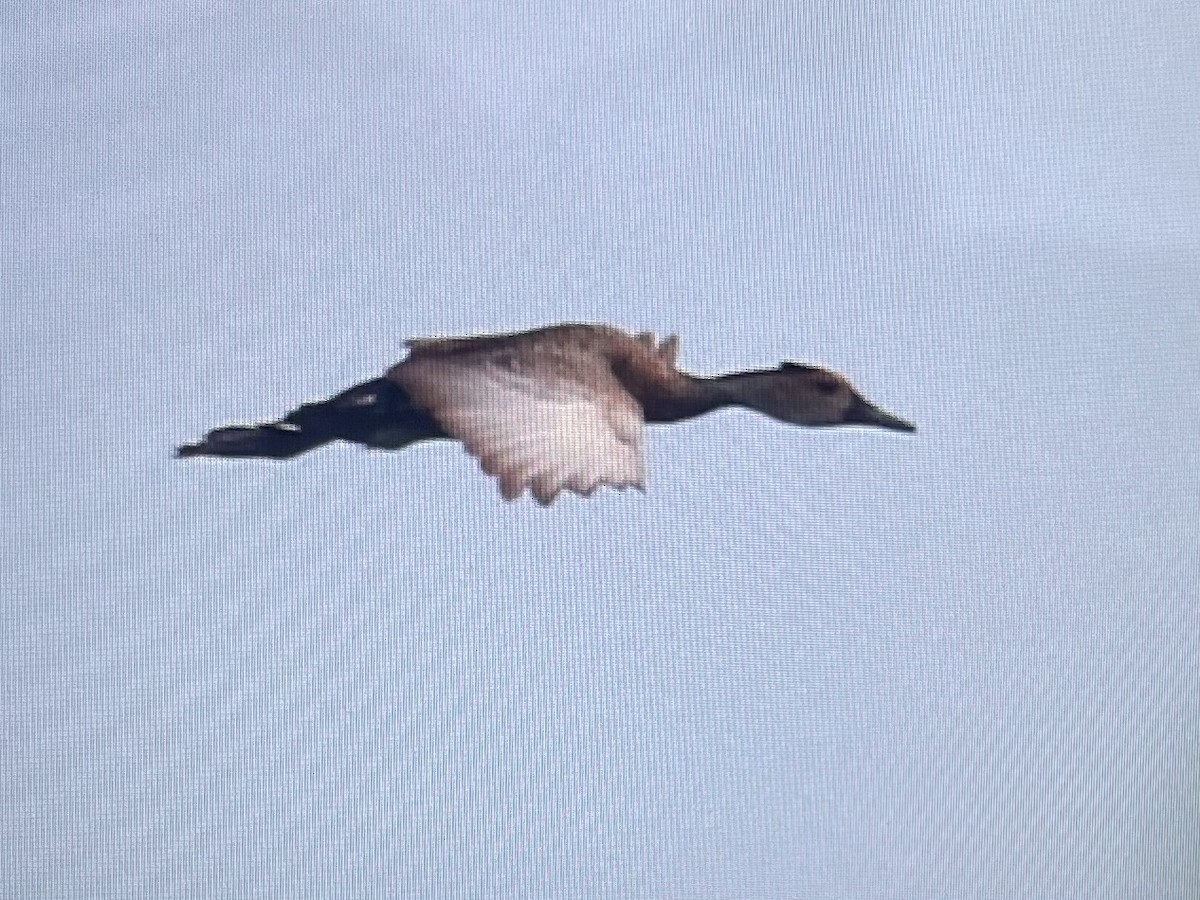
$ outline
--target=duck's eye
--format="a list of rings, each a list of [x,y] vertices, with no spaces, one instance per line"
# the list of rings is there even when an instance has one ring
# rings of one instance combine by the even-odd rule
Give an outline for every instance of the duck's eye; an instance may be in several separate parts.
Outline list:
[[[816,389],[823,395],[831,395],[837,392],[839,386],[837,382],[828,380],[820,380],[820,381],[815,382]]]

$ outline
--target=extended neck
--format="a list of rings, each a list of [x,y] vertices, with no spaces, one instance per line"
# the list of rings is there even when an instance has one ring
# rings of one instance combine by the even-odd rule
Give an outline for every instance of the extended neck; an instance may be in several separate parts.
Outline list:
[[[708,377],[700,377],[682,373],[667,386],[659,383],[649,395],[639,398],[642,403],[646,421],[652,423],[668,423],[697,417],[722,407],[734,405],[750,405],[743,399],[747,380],[762,373],[747,372]]]
[[[697,411],[694,416],[720,407],[735,406],[748,408],[772,417],[789,421],[793,419],[785,413],[789,398],[789,382],[778,369],[765,369],[734,372],[709,378],[691,379]]]
[[[775,369],[740,371],[721,375],[706,380],[711,386],[710,392],[719,399],[717,406],[741,406],[769,413],[769,407],[773,405],[770,401],[779,385],[779,371]]]

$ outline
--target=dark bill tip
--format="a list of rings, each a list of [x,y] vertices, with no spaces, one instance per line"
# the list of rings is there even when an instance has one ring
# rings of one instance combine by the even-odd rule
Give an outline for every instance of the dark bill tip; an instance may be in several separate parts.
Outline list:
[[[910,422],[892,414],[863,400],[850,410],[846,421],[870,425],[908,433],[916,432],[916,426]]]

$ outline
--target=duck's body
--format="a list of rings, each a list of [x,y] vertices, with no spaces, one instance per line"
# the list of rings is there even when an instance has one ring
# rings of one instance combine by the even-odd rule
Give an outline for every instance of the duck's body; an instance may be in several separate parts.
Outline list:
[[[700,378],[676,368],[678,342],[674,336],[658,343],[652,334],[632,335],[609,326],[566,324],[513,334],[408,341],[409,355],[380,378],[356,386],[326,401],[302,406],[274,424],[214,429],[201,443],[179,447],[177,455],[288,458],[338,438],[382,449],[397,449],[423,439],[459,439],[500,482],[502,494],[510,500],[529,490],[540,503],[550,503],[564,488],[587,496],[599,485],[644,487],[643,423],[674,423],[730,404],[752,408],[785,422],[810,425],[869,424],[907,432],[914,426],[867,403],[840,374],[786,362],[776,369]]]

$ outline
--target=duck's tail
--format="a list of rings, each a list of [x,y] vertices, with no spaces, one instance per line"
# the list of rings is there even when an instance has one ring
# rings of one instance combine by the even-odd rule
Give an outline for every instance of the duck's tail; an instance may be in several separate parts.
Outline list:
[[[234,426],[218,428],[211,431],[199,443],[182,445],[176,448],[175,455],[179,458],[202,456],[237,458],[257,458],[288,459],[329,442],[333,437],[295,429],[282,422],[250,426]]]
[[[425,412],[413,408],[405,392],[394,382],[381,378],[357,385],[328,400],[304,405],[275,422],[246,426],[230,426],[211,430],[201,442],[177,447],[176,456],[181,458],[198,456],[287,459],[338,439],[379,447],[398,447],[413,440],[442,436],[440,429]],[[397,440],[398,431],[403,432],[404,441]]]

